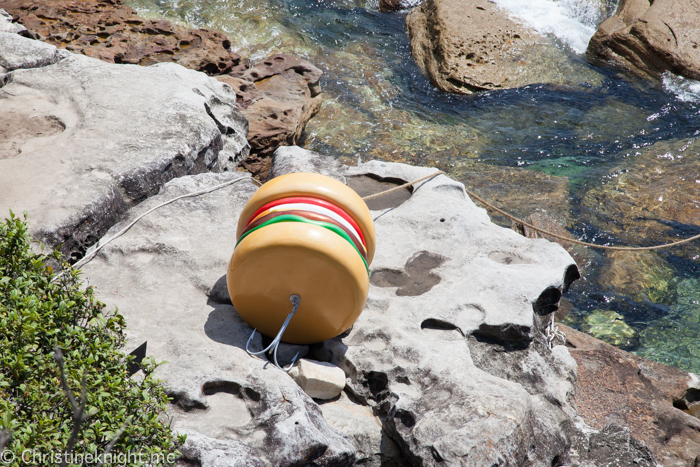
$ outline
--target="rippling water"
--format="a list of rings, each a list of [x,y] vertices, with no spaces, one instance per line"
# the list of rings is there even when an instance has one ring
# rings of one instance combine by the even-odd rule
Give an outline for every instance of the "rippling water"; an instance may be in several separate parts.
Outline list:
[[[226,32],[241,55],[257,60],[277,51],[302,55],[324,70],[324,107],[306,127],[306,147],[351,163],[372,158],[437,166],[521,217],[539,210],[558,220],[576,236],[584,240],[623,245],[652,245],[700,233],[700,83],[668,75],[659,84],[625,77],[610,69],[592,67],[581,54],[599,22],[613,12],[614,4],[581,0],[496,0],[539,31],[551,36],[560,56],[559,66],[566,84],[543,85],[464,96],[450,95],[435,89],[412,62],[408,40],[404,32],[405,13],[382,14],[363,0],[318,1],[298,0],[135,0],[130,3],[146,16],[157,16]],[[638,354],[700,374],[700,244],[689,244],[672,250],[639,254],[579,250],[575,256],[584,273],[563,302],[558,319]]]

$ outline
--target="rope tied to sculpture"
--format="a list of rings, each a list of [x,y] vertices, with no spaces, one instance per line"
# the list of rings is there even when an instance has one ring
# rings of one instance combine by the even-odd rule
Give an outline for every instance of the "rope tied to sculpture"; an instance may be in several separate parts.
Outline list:
[[[506,212],[465,187],[465,192],[472,198],[509,219],[544,235],[567,242],[592,248],[617,251],[646,251],[667,248],[699,239],[700,234],[684,239],[669,243],[645,247],[636,247],[601,245],[591,243],[563,236],[535,226]],[[222,188],[244,180],[248,180],[263,185],[252,177],[241,177],[220,184],[191,193],[181,195],[160,204],[141,214],[130,223],[106,241],[100,241],[90,249],[84,257],[73,265],[74,270],[79,268],[91,260],[105,246],[126,232],[141,219],[150,213],[164,206],[181,199],[212,192]],[[365,202],[412,186],[440,175],[448,175],[443,171],[438,171],[401,185],[362,198]],[[61,277],[63,272],[54,277],[53,281]]]

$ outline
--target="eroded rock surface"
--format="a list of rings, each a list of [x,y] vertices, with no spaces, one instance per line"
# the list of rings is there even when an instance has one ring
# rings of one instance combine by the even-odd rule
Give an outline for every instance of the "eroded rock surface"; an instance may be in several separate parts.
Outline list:
[[[109,237],[145,210],[176,196],[240,178],[238,182],[202,196],[183,199],[152,212],[100,252],[83,270],[109,308],[117,305],[128,321],[130,342],[135,346],[147,341],[150,356],[170,362],[155,370],[174,399],[170,409],[175,429],[191,434],[183,453],[190,464],[221,465],[248,456],[248,462],[281,465],[435,465],[445,462],[460,465],[594,465],[591,452],[604,459],[623,451],[646,467],[653,458],[624,428],[587,429],[577,417],[573,402],[576,365],[564,345],[548,347],[545,326],[565,287],[565,274],[574,262],[560,246],[542,239],[532,240],[495,225],[466,197],[461,184],[440,175],[415,187],[410,197],[394,207],[374,212],[379,247],[370,272],[395,271],[411,278],[430,277],[430,285],[403,296],[393,285],[371,286],[366,308],[350,332],[310,348],[308,357],[333,363],[343,369],[347,384],[344,394],[320,407],[287,375],[263,360],[246,355],[245,346],[252,329],[242,321],[220,284],[235,243],[235,225],[244,204],[256,189],[248,174],[230,173],[186,176],[170,181],[160,193],[132,209],[125,220],[105,235]],[[366,175],[379,180],[412,180],[435,170],[374,161],[351,168],[297,147],[277,149],[271,172],[274,176],[299,169],[321,171],[341,180]],[[257,334],[250,346],[261,349],[262,339]]]
[[[619,3],[616,13],[601,24],[589,43],[587,53],[590,57],[607,60],[625,67],[642,76],[659,78],[662,73],[667,71],[693,79],[700,79],[700,4],[695,0],[682,1],[672,0],[623,0]]]
[[[601,430],[609,424],[628,426],[635,438],[644,442],[652,451],[660,463],[667,467],[694,467],[700,460],[700,409],[693,417],[691,409],[700,405],[700,380],[695,376],[673,367],[666,366],[631,354],[563,325],[559,325],[566,335],[569,351],[578,364],[577,403],[579,415],[591,426]]]
[[[135,204],[157,193],[166,182],[182,175],[206,172],[233,171],[250,150],[245,139],[247,123],[235,107],[235,94],[228,87],[205,75],[174,64],[160,64],[150,67],[111,64],[84,56],[56,50],[54,46],[13,34],[0,33],[0,63],[12,63],[15,70],[0,76],[0,127],[5,137],[0,145],[0,209],[7,215],[9,208],[19,213],[27,209],[35,237],[52,246],[60,245],[67,258],[77,259]]]
[[[299,58],[278,53],[251,67],[241,66],[227,75],[217,78],[221,81],[231,86],[236,93],[239,109],[249,122],[248,140],[251,147],[251,157],[244,162],[244,168],[266,180],[270,167],[270,156],[280,146],[296,145],[301,142],[302,133],[306,124],[320,109],[322,100],[320,81],[323,72],[307,61]]]
[[[476,0],[429,0],[410,11],[406,19],[406,29],[410,39],[413,58],[434,85],[443,91],[470,94],[476,91],[519,87],[534,83],[579,84],[571,82],[571,77],[581,75],[582,71],[580,66],[568,62],[562,52],[548,40],[529,27],[514,21],[508,13],[490,1]]]
[[[135,10],[125,5],[122,0],[50,0],[46,1],[22,0],[0,0],[0,7],[5,9],[28,30],[25,34],[33,38],[42,40],[58,47],[113,63],[122,63],[146,65],[162,62],[175,62],[188,68],[212,74],[226,73],[239,63],[240,56],[229,51],[230,41],[220,32],[203,29],[188,29],[175,25],[165,20],[147,20],[138,16]]]

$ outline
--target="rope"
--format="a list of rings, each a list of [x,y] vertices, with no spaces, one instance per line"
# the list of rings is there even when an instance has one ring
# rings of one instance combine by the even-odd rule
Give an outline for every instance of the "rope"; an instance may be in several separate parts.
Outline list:
[[[403,189],[416,184],[420,182],[434,177],[441,174],[446,174],[443,171],[439,171],[426,176],[413,181],[378,193],[361,198],[366,201]]]
[[[503,215],[509,219],[519,223],[533,230],[548,236],[562,240],[567,242],[592,248],[619,251],[644,251],[662,249],[693,241],[700,238],[700,234],[674,242],[647,247],[635,247],[615,246],[599,245],[582,241],[556,234],[552,232],[537,227],[502,210],[465,187],[466,193],[487,207]],[[364,200],[369,200],[413,185],[425,180],[446,173],[441,170],[432,174],[382,192],[361,198]]]
[[[537,227],[502,210],[469,190],[465,188],[467,194],[489,208],[503,215],[508,218],[542,234],[568,242],[592,248],[621,251],[645,251],[666,248],[700,239],[700,234],[681,240],[670,243],[646,247],[627,247],[598,245],[566,237]],[[260,182],[251,177],[242,177],[215,186],[175,197],[156,206],[143,213],[109,239],[103,243],[99,242],[79,261],[73,265],[73,269],[77,269],[86,264],[105,246],[125,233],[141,219],[150,213],[164,206],[184,198],[192,197],[211,192],[244,180],[250,180],[262,186]],[[403,189],[445,173],[444,171],[438,171],[431,174],[393,188],[361,198],[366,201]],[[52,282],[64,275],[64,271],[53,277]]]
[[[250,180],[261,185],[261,183],[251,177],[241,177],[215,186],[178,196],[162,203],[152,208],[140,215],[125,227],[118,232],[108,240],[103,243],[99,242],[79,261],[72,266],[73,269],[78,269],[89,262],[102,248],[125,233],[141,219],[150,213],[164,206],[184,198],[197,196],[203,194],[215,191],[243,180]],[[65,273],[61,272],[54,277],[51,282],[55,281]]]

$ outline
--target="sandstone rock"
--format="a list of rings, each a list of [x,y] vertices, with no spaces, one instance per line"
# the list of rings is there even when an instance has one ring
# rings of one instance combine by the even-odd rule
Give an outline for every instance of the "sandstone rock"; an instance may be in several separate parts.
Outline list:
[[[616,13],[601,24],[589,43],[587,54],[593,58],[608,60],[625,67],[642,76],[659,78],[662,73],[667,71],[693,79],[700,79],[700,8],[695,0],[686,1],[666,0],[622,0],[618,5]]]
[[[548,39],[541,36],[531,28],[513,20],[508,13],[491,2],[479,0],[429,0],[410,11],[406,19],[406,29],[410,39],[413,58],[434,85],[443,91],[470,94],[476,91],[519,87],[534,83],[579,84],[570,80],[574,76],[581,76],[580,66],[567,61],[563,53]]]
[[[0,186],[0,211],[28,212],[34,235],[51,246],[61,245],[66,257],[76,260],[115,223],[133,205],[158,192],[166,182],[181,175],[211,171],[235,170],[238,161],[247,157],[246,121],[235,108],[235,95],[228,87],[205,75],[174,64],[161,64],[150,67],[115,65],[79,55],[69,55],[51,65],[13,71],[0,91],[0,131],[14,138],[0,143]],[[49,53],[52,46],[14,35],[3,35],[1,40],[23,41],[27,49],[37,47]],[[25,56],[23,62],[42,64],[46,53]],[[5,60],[16,49],[0,47],[0,60]]]
[[[262,467],[266,465],[256,454],[254,450],[244,444],[229,440],[224,441],[202,435],[195,431],[182,430],[180,434],[186,434],[187,438],[185,443],[180,449],[182,456],[179,460],[179,465],[185,466],[193,464],[214,467],[228,467],[232,465],[239,467]]]
[[[352,401],[345,393],[341,393],[337,400],[324,403],[320,406],[324,417],[332,428],[346,435],[350,438],[357,449],[356,459],[357,464],[369,467],[402,467],[408,464],[400,449],[383,430],[380,420],[374,416],[370,407]]]
[[[83,54],[109,62],[148,65],[160,62],[176,62],[185,67],[215,75],[228,72],[239,63],[240,56],[229,51],[231,43],[222,33],[203,29],[186,29],[164,20],[146,20],[137,16],[136,11],[125,5],[122,0],[51,0],[47,1],[21,0],[0,0],[0,5],[13,15],[15,19],[28,29],[27,35],[73,52]]]
[[[296,145],[301,142],[302,133],[306,124],[320,109],[322,101],[320,81],[323,72],[307,61],[284,54],[277,54],[251,67],[242,66],[227,75],[217,78],[223,82],[230,85],[236,93],[239,108],[249,122],[248,140],[251,147],[251,156],[243,165],[252,173],[266,179],[270,166],[269,156],[280,146]]]
[[[54,64],[66,55],[60,54],[54,46],[39,41],[29,40],[13,33],[4,32],[0,32],[0,66],[4,68],[7,72],[24,68],[36,68]]]
[[[154,211],[101,251],[98,257],[84,267],[84,271],[108,307],[117,306],[127,319],[130,340],[134,342],[148,341],[149,352],[158,360],[168,360],[155,372],[165,383],[173,400],[170,412],[175,430],[202,435],[186,446],[191,460],[202,465],[234,465],[240,454],[250,451],[266,465],[352,465],[355,450],[347,438],[330,428],[324,420],[320,409],[289,376],[264,360],[247,354],[244,347],[252,331],[229,303],[217,303],[210,289],[221,279],[235,244],[236,223],[245,203],[256,188],[248,174],[228,173],[187,176],[170,181],[161,192],[129,211],[128,217],[106,234],[107,238],[141,213],[168,199],[238,178],[242,181],[203,196],[181,200]],[[256,333],[250,347],[260,349],[262,344],[260,334]],[[216,464],[211,456],[210,445],[215,448],[219,456]]]
[[[328,400],[335,398],[341,393],[345,386],[345,373],[339,368],[331,363],[314,361],[314,360],[301,359],[289,373],[298,385],[303,389],[306,394],[315,399]]]
[[[578,379],[576,391],[576,401],[579,415],[591,426],[601,430],[611,424],[628,426],[633,436],[647,445],[662,465],[669,467],[693,466],[700,451],[700,420],[683,411],[688,409],[700,395],[700,380],[692,374],[630,354],[561,324],[560,329],[566,334],[569,351],[578,364]]]
[[[21,33],[26,31],[26,28],[20,24],[12,22],[12,16],[3,9],[0,8],[0,32],[9,33]]]
[[[573,262],[557,245],[526,239],[490,223],[484,211],[474,206],[464,194],[461,185],[441,176],[417,186],[409,200],[398,207],[377,213],[377,254],[371,269],[372,277],[369,304],[347,337],[326,342],[326,347],[333,351],[333,362],[345,369],[350,378],[347,390],[363,403],[370,405],[382,421],[384,429],[400,447],[411,463],[453,462],[468,465],[483,465],[498,458],[516,465],[527,455],[547,463],[566,450],[566,441],[558,431],[544,428],[555,418],[566,419],[561,409],[550,411],[542,396],[531,396],[519,383],[487,373],[476,366],[463,336],[475,334],[505,345],[525,346],[538,332],[534,330],[533,305],[547,286],[563,285],[564,270]],[[414,180],[430,170],[397,164],[371,162],[357,167],[337,169],[347,177],[368,172],[381,179]],[[375,280],[378,274],[405,274],[411,277],[434,274],[438,281],[420,295],[403,296],[389,283]],[[567,389],[571,368],[543,364],[558,388],[562,406],[567,407]],[[544,281],[527,292],[517,277],[546,259],[554,267],[541,270],[548,278],[530,272]],[[279,174],[278,164],[290,168],[304,157],[299,149],[292,155],[281,148],[275,155],[272,173]],[[540,450],[526,454],[530,437],[536,433]],[[527,261],[519,249],[518,259],[511,255],[516,244],[527,249]],[[410,262],[420,251],[425,259],[417,264]],[[509,284],[504,290],[495,291],[496,284]],[[515,268],[502,267],[509,259]],[[306,160],[320,158],[307,153]],[[485,447],[489,444],[498,448],[490,451]],[[532,302],[522,298],[532,294]],[[488,277],[493,272],[500,278]]]

